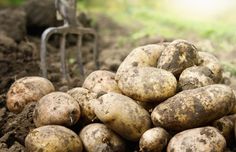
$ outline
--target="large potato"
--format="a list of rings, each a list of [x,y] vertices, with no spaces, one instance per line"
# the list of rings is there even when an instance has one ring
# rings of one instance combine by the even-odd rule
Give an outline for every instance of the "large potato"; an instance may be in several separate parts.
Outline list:
[[[209,68],[211,71],[213,76],[212,80],[213,79],[215,83],[219,83],[221,81],[222,77],[223,69],[218,59],[213,55],[207,52],[203,52],[199,51],[198,54],[199,54],[200,66],[205,66]]]
[[[118,81],[118,85],[124,94],[136,100],[146,102],[154,102],[158,103],[174,95],[176,91],[177,85],[177,81],[173,74],[169,72],[164,70],[151,67],[140,67],[136,68],[133,68],[129,70],[121,75],[119,80]]]
[[[25,144],[26,150],[28,152],[82,152],[83,148],[83,146],[81,141],[78,135],[72,131],[62,126],[52,125],[48,125],[50,126],[45,126],[37,128],[31,131],[27,136],[25,140]]]
[[[48,80],[44,78],[40,77],[24,77],[14,82],[10,88],[7,94],[7,99],[6,103],[8,108],[11,112],[18,113],[22,111],[24,109],[25,105],[29,103],[30,102],[35,102],[39,100],[40,98],[49,93],[54,91],[55,89],[52,83]]]
[[[234,105],[233,99],[233,92],[231,88],[224,85],[217,84],[190,90],[186,90],[179,93],[160,104],[155,108],[151,115],[152,117],[152,121],[155,126],[160,126],[168,130],[179,131],[208,124],[210,122],[220,118],[228,114],[232,109]]]
[[[114,131],[123,137],[128,140],[134,141],[138,141],[142,134],[151,127],[151,122],[149,113],[143,108],[130,98],[120,94],[114,93],[109,93],[100,97],[94,105],[94,110],[97,117],[105,124]]]
[[[87,152],[124,152],[125,150],[125,145],[122,139],[118,136],[111,130],[108,128],[103,124],[98,123],[94,123],[86,126],[80,131],[79,135],[85,148]]]
[[[89,91],[90,90],[80,87],[76,87],[78,88],[74,88],[68,91],[67,93],[73,97],[79,103],[81,110],[81,117],[83,120],[84,121],[89,122],[93,122],[96,118],[92,104],[93,104],[93,99],[95,99],[97,98],[97,94]]]
[[[148,130],[144,133],[140,139],[139,144],[140,152],[162,152],[166,147],[170,138],[170,136],[167,131],[166,131],[162,128],[156,127],[158,128],[153,128]]]
[[[177,134],[171,139],[168,145],[167,152],[224,152],[224,151],[226,147],[226,142],[224,138],[219,132],[218,130],[213,127],[203,127],[201,128],[197,128],[184,131]]]
[[[210,85],[214,84],[214,81],[212,79],[213,76],[211,70],[204,66],[195,66],[188,68],[184,70],[181,74],[179,78],[178,88],[182,90],[186,90],[193,89]]]
[[[116,81],[115,80],[115,73],[108,71],[102,70],[98,70],[93,72],[85,79],[85,80],[83,84],[83,88],[85,88],[89,90],[98,94],[103,94],[108,92],[112,92],[121,93],[121,91],[118,86]]]
[[[125,59],[121,64],[118,69],[115,78],[117,80],[119,80],[121,75],[131,68],[136,67],[156,67],[157,63],[158,60],[163,50],[165,49],[166,45],[164,44],[149,44],[151,45],[147,45],[136,48],[133,50],[131,52]]]
[[[171,72],[177,77],[181,74],[183,70],[189,67],[196,65],[198,65],[199,58],[198,57],[198,53],[196,47],[192,44],[184,40],[176,40],[174,41],[168,45],[162,53],[158,61],[157,67]]]
[[[79,120],[80,116],[80,108],[79,104],[74,98],[67,94],[62,92],[53,92],[41,98],[36,105],[36,106],[33,113],[33,119],[36,126],[37,127],[43,126],[46,125],[60,125],[71,126],[73,125]]]

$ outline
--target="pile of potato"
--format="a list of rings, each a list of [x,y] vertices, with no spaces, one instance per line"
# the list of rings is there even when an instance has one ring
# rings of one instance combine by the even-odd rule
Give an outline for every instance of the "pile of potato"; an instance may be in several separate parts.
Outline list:
[[[25,144],[27,151],[32,152],[42,151],[49,152],[78,152],[82,151],[95,152],[117,152],[128,151],[127,146],[131,143],[138,143],[140,152],[159,152],[163,151],[172,152],[223,152],[230,144],[234,144],[234,136],[236,128],[235,122],[236,116],[236,96],[234,91],[228,86],[223,84],[223,69],[216,57],[206,52],[201,52],[192,44],[184,40],[176,40],[170,43],[156,44],[148,45],[136,48],[127,56],[118,69],[116,73],[103,70],[94,71],[86,78],[82,87],[74,88],[70,90],[66,93],[62,92],[56,92],[52,84],[46,79],[38,77],[29,77],[18,80],[11,87],[7,95],[7,105],[9,110],[17,113],[21,111],[28,102],[37,102],[34,112],[33,117],[36,128],[29,133],[25,140]],[[82,129],[72,131],[70,128],[79,123]]]

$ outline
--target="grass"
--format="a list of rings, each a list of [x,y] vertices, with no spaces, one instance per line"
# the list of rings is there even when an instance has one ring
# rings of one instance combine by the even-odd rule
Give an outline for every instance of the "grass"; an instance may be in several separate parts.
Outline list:
[[[220,51],[223,47],[227,47],[225,41],[232,43],[236,41],[236,27],[234,23],[228,23],[221,20],[213,21],[207,21],[203,20],[201,21],[197,20],[185,19],[174,15],[173,12],[161,8],[164,6],[158,6],[159,3],[153,1],[149,1],[149,3],[139,0],[140,2],[134,4],[136,5],[125,4],[126,0],[114,0],[113,2],[105,3],[101,4],[101,3],[90,4],[88,5],[79,3],[80,9],[84,10],[88,10],[91,12],[99,13],[103,13],[109,16],[119,23],[127,26],[134,29],[130,37],[133,41],[134,40],[147,36],[153,36],[157,35],[162,36],[168,38],[183,38],[187,39],[188,37],[199,39],[209,39],[218,45]]]

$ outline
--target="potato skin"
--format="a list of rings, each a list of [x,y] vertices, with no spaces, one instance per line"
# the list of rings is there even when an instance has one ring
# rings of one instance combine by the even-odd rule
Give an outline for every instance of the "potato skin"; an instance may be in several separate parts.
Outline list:
[[[121,76],[118,82],[118,85],[124,94],[132,98],[132,99],[144,102],[154,102],[158,103],[174,95],[176,91],[177,85],[177,81],[173,74],[169,72],[164,70],[151,67],[140,67],[136,68],[133,68],[129,70]]]
[[[81,111],[81,117],[85,123],[93,122],[96,118],[92,104],[93,104],[93,99],[95,99],[97,98],[97,94],[89,91],[90,90],[80,87],[76,87],[78,88],[74,88],[68,91],[67,93],[70,95],[79,103]]]
[[[106,125],[118,134],[125,138],[125,139],[133,141],[138,141],[142,134],[151,127],[151,121],[149,113],[143,108],[130,98],[120,94],[114,93],[108,93],[98,98],[97,102],[94,105],[94,110],[97,117]]]
[[[30,102],[35,102],[39,100],[40,98],[49,93],[54,91],[55,89],[52,83],[48,80],[44,78],[40,77],[33,76],[31,77],[24,77],[20,79],[19,79],[12,84],[7,94],[7,102],[6,100],[7,107],[11,112],[18,113],[22,111],[24,109],[25,105],[29,103]]]
[[[62,126],[52,125],[47,125],[49,126],[45,126],[37,128],[31,131],[27,136],[25,140],[26,151],[29,152],[70,152],[82,152],[83,150],[83,146],[81,141],[78,135],[71,130]]]
[[[214,84],[214,81],[212,79],[213,76],[211,70],[206,67],[202,66],[195,66],[186,69],[182,72],[179,78],[178,88],[181,90],[186,90],[193,89],[210,85]]]
[[[226,146],[226,142],[224,138],[219,132],[216,128],[212,127],[204,127],[200,128],[197,128],[184,131],[177,134],[171,139],[168,145],[167,152],[185,152],[189,151],[194,152],[222,152],[225,150]]]
[[[115,73],[108,71],[102,70],[98,70],[93,72],[85,79],[85,80],[83,84],[83,88],[85,88],[89,90],[98,94],[103,94],[108,92],[112,92],[121,93],[121,91],[118,86],[116,81],[115,80]]]
[[[167,131],[162,128],[158,127],[147,130],[140,139],[139,144],[140,152],[162,152],[166,147],[170,138],[170,136]]]
[[[234,139],[233,141],[234,137],[234,124],[236,116],[236,115],[232,115],[228,116],[225,116],[213,122],[213,126],[219,130],[220,132],[224,137],[229,145],[232,143],[233,143]],[[231,119],[234,118],[234,120]]]
[[[95,123],[86,126],[80,131],[79,135],[85,148],[87,152],[103,152],[101,151],[108,152],[124,152],[125,150],[125,146],[124,141],[111,130],[103,124],[99,123]]]
[[[189,67],[196,65],[198,65],[198,61],[199,61],[198,55],[196,47],[192,44],[184,40],[175,40],[168,45],[162,53],[159,59],[157,64],[157,68],[165,69],[165,70],[169,71],[175,75],[177,77],[181,74],[183,70]]]
[[[121,75],[122,75],[131,68],[138,67],[156,67],[157,63],[158,60],[163,50],[165,49],[166,45],[167,44],[149,44],[151,45],[147,45],[136,48],[130,52],[130,53],[124,60],[119,67],[116,74],[115,78],[117,81],[119,80]]]
[[[157,106],[151,114],[152,120],[155,126],[160,126],[168,130],[176,131],[180,131],[208,124],[210,122],[220,118],[228,114],[232,109],[234,105],[233,99],[233,93],[231,88],[224,85],[217,84],[195,89],[183,91],[168,99],[162,103]]]
[[[209,68],[211,71],[213,76],[212,80],[213,79],[215,83],[219,83],[222,79],[223,75],[223,69],[218,59],[213,55],[207,52],[198,51],[200,52],[198,52],[199,56],[199,60],[200,66],[205,66]]]
[[[80,116],[80,108],[79,104],[74,98],[67,94],[62,92],[53,92],[41,98],[36,105],[36,106],[33,113],[33,119],[36,126],[37,127],[43,126],[46,125],[62,125],[69,126],[73,125],[79,120]]]
[[[233,89],[234,97],[233,99],[232,99],[235,104],[234,105],[233,110],[232,108],[231,114],[236,114],[236,91],[234,90]]]

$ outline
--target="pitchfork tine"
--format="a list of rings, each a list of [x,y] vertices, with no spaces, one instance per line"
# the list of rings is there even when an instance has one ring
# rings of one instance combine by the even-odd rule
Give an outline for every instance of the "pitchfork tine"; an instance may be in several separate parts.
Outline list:
[[[41,66],[43,77],[47,78],[47,71],[46,58],[47,48],[46,48],[47,46],[46,45],[49,38],[52,34],[56,32],[56,28],[49,28],[43,32],[41,39],[41,50],[40,54],[41,62]]]
[[[66,61],[67,57],[66,52],[66,35],[64,34],[62,34],[60,46],[60,50],[61,62],[61,69],[63,76],[64,79],[68,81],[66,82],[69,82],[69,77],[67,73],[68,73],[68,71]]]
[[[81,49],[82,43],[82,39],[83,35],[81,34],[78,35],[78,40],[77,45],[78,45],[77,60],[78,65],[79,67],[80,73],[84,78],[84,71],[83,67],[82,54]]]
[[[94,36],[94,40],[93,53],[93,57],[96,67],[96,69],[99,69],[98,54],[97,43],[97,35],[95,32]]]

